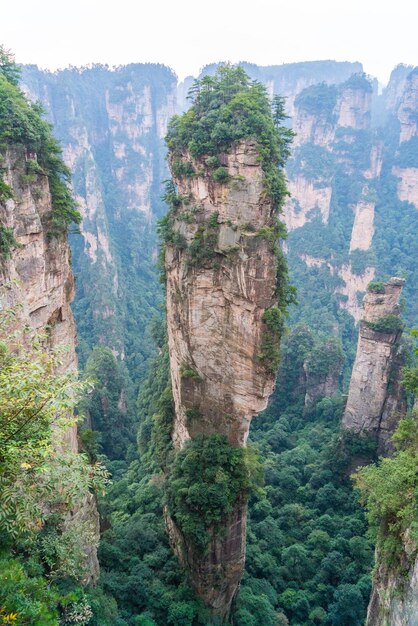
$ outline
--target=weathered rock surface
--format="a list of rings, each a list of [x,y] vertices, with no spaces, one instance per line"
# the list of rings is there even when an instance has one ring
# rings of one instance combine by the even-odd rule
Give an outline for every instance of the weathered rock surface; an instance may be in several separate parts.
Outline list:
[[[75,323],[70,306],[74,296],[74,279],[70,264],[70,248],[66,237],[49,238],[47,233],[46,218],[51,211],[51,199],[47,177],[39,174],[34,182],[25,182],[27,153],[23,148],[11,148],[6,151],[2,163],[4,180],[13,190],[14,198],[0,205],[0,221],[3,225],[14,229],[14,235],[19,247],[12,252],[11,258],[0,260],[0,285],[4,290],[4,299],[7,307],[16,307],[16,324],[29,326],[35,331],[47,334],[50,349],[60,347],[66,348],[61,357],[63,371],[77,367]],[[92,543],[86,547],[87,568],[90,581],[98,578],[98,564],[96,548],[99,535],[98,526],[98,515],[94,498],[90,493],[73,517],[82,517],[91,527]],[[77,452],[77,428],[74,424],[66,430],[64,443],[70,451]]]
[[[397,316],[399,312],[399,299],[404,283],[403,279],[393,278],[384,285],[384,293],[374,293],[369,290],[364,300],[364,312],[360,329],[356,356],[351,379],[347,403],[342,423],[344,428],[357,434],[372,434],[376,438],[379,453],[388,453],[391,449],[390,438],[396,427],[401,415],[405,413],[405,398],[400,386],[399,377],[402,359],[400,349],[401,329],[382,331],[375,330],[368,325],[388,316]]]
[[[418,135],[418,123],[416,113],[418,105],[418,68],[416,68],[409,73],[405,81],[397,116],[400,123],[400,143],[405,142]]]
[[[309,213],[318,208],[323,223],[328,223],[332,190],[331,186],[315,186],[314,181],[305,179],[303,176],[298,176],[294,179],[289,180],[288,186],[291,197],[286,204],[284,214],[284,221],[289,231],[302,226],[309,221]]]
[[[371,120],[371,103],[372,91],[359,88],[345,87],[343,86],[337,102],[336,110],[338,117],[337,125],[341,127],[351,127],[359,130],[369,128]]]
[[[254,144],[246,141],[227,155],[227,168],[231,176],[239,177],[227,185],[215,184],[207,175],[176,181],[181,195],[191,195],[189,203],[198,207],[197,220],[189,225],[176,215],[175,228],[191,243],[200,225],[214,217],[218,224],[216,241],[217,263],[209,262],[202,267],[195,267],[188,261],[187,254],[169,245],[166,256],[167,280],[167,312],[171,369],[176,416],[173,438],[177,446],[182,446],[187,439],[197,434],[209,434],[215,432],[225,434],[232,445],[245,445],[251,417],[265,408],[274,385],[274,375],[266,375],[266,370],[259,358],[263,328],[262,318],[264,311],[275,303],[276,260],[267,238],[257,236],[257,231],[272,224],[272,207],[263,195],[263,175]],[[202,408],[203,417],[195,424],[187,425],[186,411],[194,407]],[[181,372],[182,366],[193,368],[202,379],[183,378]]]
[[[418,626],[418,559],[411,566],[406,566],[407,575],[404,570],[401,575],[400,571],[395,572],[389,567],[380,562],[380,555],[377,553],[377,561],[378,565],[375,571],[371,596],[368,608],[366,626]]]
[[[216,433],[225,435],[231,446],[245,446],[252,417],[264,409],[274,386],[274,373],[268,370],[260,358],[263,335],[267,328],[262,319],[265,310],[275,304],[276,258],[272,245],[267,238],[257,234],[262,228],[273,226],[273,209],[263,190],[263,175],[254,141],[246,141],[233,148],[223,161],[232,179],[226,184],[215,183],[209,173],[185,179],[174,179],[181,196],[188,198],[187,204],[176,210],[173,228],[185,238],[189,247],[199,229],[207,228],[209,219],[214,238],[211,242],[213,257],[197,264],[185,246],[180,249],[168,244],[166,252],[168,337],[175,416],[172,437],[176,447],[180,449],[189,438]],[[243,570],[245,552],[246,502],[240,498],[226,522],[222,536],[211,540],[206,556],[197,556],[181,535],[172,520],[168,524],[175,548],[189,572],[191,583],[220,624],[228,614]],[[193,209],[193,220],[184,219]]]

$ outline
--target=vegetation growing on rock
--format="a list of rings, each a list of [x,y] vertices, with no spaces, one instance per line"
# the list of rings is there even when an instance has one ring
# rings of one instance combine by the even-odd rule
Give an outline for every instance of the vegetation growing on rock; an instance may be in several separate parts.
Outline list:
[[[0,51],[0,155],[3,156],[7,147],[12,147],[22,146],[29,157],[26,165],[28,173],[47,176],[52,199],[52,210],[48,218],[48,230],[51,235],[59,235],[66,232],[71,223],[80,223],[81,219],[69,187],[70,171],[65,165],[61,157],[61,150],[51,131],[51,126],[42,117],[43,113],[42,108],[37,104],[30,103],[18,86],[19,70],[14,63],[12,55],[1,46]],[[3,184],[2,200],[6,191]],[[37,167],[31,162],[36,161]]]
[[[223,435],[200,436],[187,443],[181,451],[177,453],[167,476],[165,490],[170,513],[181,531],[199,551],[205,551],[211,535],[222,533],[222,524],[232,512],[238,497],[247,498],[249,494],[260,481],[262,468],[253,448],[233,448]]]
[[[365,325],[376,332],[385,333],[394,332],[402,329],[404,325],[402,320],[399,315],[393,314],[382,316],[382,317],[374,321],[365,320]]]
[[[223,153],[227,153],[232,145],[244,139],[253,138],[257,140],[259,154],[265,176],[266,191],[276,209],[280,210],[287,194],[283,168],[289,154],[289,146],[293,135],[291,131],[282,125],[285,115],[283,98],[276,97],[273,102],[273,114],[264,86],[251,80],[242,67],[221,66],[214,76],[206,76],[195,82],[189,93],[192,105],[188,111],[181,116],[174,116],[169,125],[167,136],[167,144],[173,159],[187,159],[188,154],[197,161],[206,156],[206,165],[218,165],[213,171],[214,179],[220,182],[226,182],[227,174],[216,159]]]

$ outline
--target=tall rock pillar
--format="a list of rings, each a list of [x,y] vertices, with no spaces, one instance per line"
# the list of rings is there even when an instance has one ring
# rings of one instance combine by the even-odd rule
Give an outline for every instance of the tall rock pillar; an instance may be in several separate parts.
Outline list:
[[[275,374],[263,355],[263,343],[269,330],[263,319],[267,310],[276,304],[276,254],[267,236],[262,235],[262,229],[271,228],[273,217],[272,205],[263,194],[263,175],[254,141],[243,141],[224,156],[224,163],[230,177],[228,184],[215,182],[208,171],[190,179],[174,178],[180,196],[188,200],[178,208],[173,219],[173,231],[182,237],[180,248],[168,244],[166,252],[167,290],[167,319],[172,385],[175,413],[172,435],[175,448],[180,449],[189,440],[201,435],[223,434],[233,447],[245,446],[252,417],[264,409],[274,386]],[[247,501],[245,497],[238,499],[232,512],[225,521],[222,536],[213,537],[203,558],[182,535],[172,518],[169,524],[171,537],[182,562],[187,565],[192,583],[198,594],[221,620],[227,615],[242,574],[245,556],[246,512]]]
[[[376,437],[379,454],[386,454],[391,451],[391,436],[397,426],[400,416],[404,414],[406,409],[404,393],[400,385],[400,370],[403,363],[400,348],[400,341],[402,334],[402,324],[399,314],[399,299],[405,280],[398,278],[393,278],[386,283],[371,283],[364,300],[364,312],[360,327],[357,352],[352,374],[346,408],[342,423],[344,428],[357,434],[370,434]]]
[[[168,336],[174,413],[171,435],[176,458],[188,450],[195,450],[197,457],[209,442],[218,441],[228,457],[246,446],[251,419],[266,407],[274,386],[284,302],[279,302],[286,277],[278,241],[283,229],[277,219],[277,205],[268,191],[265,166],[262,160],[260,143],[255,132],[233,142],[216,156],[193,156],[187,148],[170,149],[169,162],[173,179],[165,195],[172,207],[164,225]],[[208,537],[206,549],[198,548],[187,524],[175,506],[168,507],[167,522],[172,546],[189,575],[190,583],[209,610],[212,624],[226,624],[243,570],[245,557],[247,491],[238,488],[223,515],[215,524],[207,522],[205,528]],[[248,86],[243,88],[243,95],[258,89],[266,121],[274,129],[269,103],[261,88],[251,86],[241,69],[226,69],[227,81],[236,74]],[[171,502],[182,500],[186,512],[191,510],[200,476],[198,471],[180,493],[176,493]],[[205,112],[200,108],[205,101],[207,91],[187,115],[203,116],[202,133],[207,133]],[[215,93],[214,101],[224,103],[240,86],[228,84],[218,100]],[[218,494],[212,493],[202,505],[211,513]],[[216,478],[232,467],[225,464],[218,469],[210,468]],[[228,479],[218,496],[223,497],[233,481]],[[247,116],[242,99],[238,115]],[[193,508],[197,521],[206,515]],[[207,472],[212,461],[205,457],[207,463],[201,472]],[[210,122],[217,125],[221,113]],[[197,133],[194,137],[199,142],[202,135]]]

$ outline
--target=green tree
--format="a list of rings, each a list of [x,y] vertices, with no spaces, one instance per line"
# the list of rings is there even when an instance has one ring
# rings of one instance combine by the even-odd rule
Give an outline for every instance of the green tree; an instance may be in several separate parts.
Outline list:
[[[361,626],[363,622],[364,601],[361,593],[357,586],[349,584],[343,584],[338,587],[334,594],[334,600],[329,609],[329,617],[330,621],[333,626]]]
[[[18,85],[21,73],[19,66],[15,64],[14,56],[11,51],[6,49],[3,45],[0,45],[0,71],[10,83],[17,86]]]
[[[0,548],[6,555],[13,551],[14,561],[8,560],[5,566],[7,583],[1,585],[0,606],[4,611],[17,613],[18,624],[57,624],[57,613],[59,604],[65,614],[87,615],[91,610],[82,597],[73,600],[71,594],[64,596],[52,585],[60,580],[73,580],[74,585],[83,581],[86,571],[85,548],[93,545],[95,538],[94,527],[87,521],[70,522],[71,512],[82,506],[89,491],[103,490],[107,480],[107,470],[99,463],[90,466],[85,456],[68,450],[68,445],[65,441],[66,431],[76,423],[71,416],[79,394],[85,385],[79,382],[75,371],[60,372],[62,350],[50,350],[47,334],[37,335],[30,329],[22,328],[18,312],[4,309],[0,317]],[[24,558],[21,565],[18,558],[23,554]]]
[[[86,377],[94,382],[94,387],[85,394],[80,406],[82,410],[87,416],[93,430],[99,433],[98,439],[100,447],[109,459],[120,459],[126,456],[128,447],[135,440],[129,383],[128,378],[124,373],[121,366],[109,348],[102,346],[95,346],[87,361],[84,372]]]

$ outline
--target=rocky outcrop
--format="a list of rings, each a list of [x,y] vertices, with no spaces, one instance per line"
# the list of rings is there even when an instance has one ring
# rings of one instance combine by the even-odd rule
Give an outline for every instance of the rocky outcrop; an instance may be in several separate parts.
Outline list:
[[[176,448],[181,448],[187,440],[202,435],[223,434],[234,448],[245,446],[252,417],[264,409],[274,386],[275,373],[263,356],[264,341],[269,332],[263,313],[276,304],[276,254],[269,233],[274,223],[272,204],[263,191],[263,174],[255,142],[249,140],[240,143],[221,159],[230,176],[227,183],[215,182],[204,163],[192,163],[199,175],[188,178],[173,177],[181,198],[188,200],[174,211],[172,227],[181,245],[167,244],[165,260],[167,280],[167,318],[172,386],[175,410],[172,438]],[[243,570],[245,552],[246,498],[239,498],[224,525],[222,535],[213,537],[205,556],[198,556],[171,519],[168,526],[176,550],[189,572],[191,583],[220,624],[228,614]]]
[[[400,341],[402,333],[402,325],[399,315],[399,299],[404,283],[403,279],[393,278],[387,283],[375,283],[369,288],[364,301],[364,312],[360,328],[356,357],[353,369],[346,408],[342,423],[344,429],[361,435],[370,434],[376,439],[379,453],[386,454],[392,449],[390,438],[396,427],[401,415],[405,413],[405,398],[400,383],[400,370],[402,363],[402,355],[400,347]]]
[[[359,80],[357,84],[352,85],[354,81],[350,80],[342,86],[338,99],[336,107],[337,121],[337,125],[342,128],[351,127],[359,130],[369,128],[371,121],[371,104],[372,92],[371,88],[365,88],[366,79],[364,82]]]
[[[318,117],[315,115],[295,107],[292,127],[296,135],[294,142],[294,147],[310,142],[323,147],[328,147],[333,141],[335,137],[335,125],[334,120],[330,120],[323,116]]]
[[[0,224],[13,230],[15,239],[18,245],[11,254],[10,258],[0,258],[0,285],[4,291],[3,296],[7,306],[16,309],[15,323],[20,326],[27,325],[35,331],[46,334],[49,349],[62,348],[61,367],[63,371],[77,367],[75,323],[70,306],[74,296],[74,279],[70,264],[70,249],[66,236],[52,237],[48,235],[47,218],[51,211],[51,198],[48,179],[43,173],[32,176],[29,182],[26,173],[27,158],[35,159],[34,155],[29,156],[23,148],[8,148],[2,158],[3,179],[13,191],[13,197],[0,205]],[[74,520],[82,518],[89,525],[91,541],[86,549],[88,580],[95,581],[98,576],[98,562],[96,552],[99,534],[98,517],[94,495],[88,494],[81,505],[71,514]],[[72,424],[65,432],[64,444],[71,452],[77,452],[77,426]]]
[[[322,222],[326,224],[329,217],[332,188],[329,186],[315,186],[314,181],[308,180],[302,176],[298,176],[294,179],[289,180],[288,186],[291,197],[286,204],[284,212],[284,221],[289,231],[302,226],[310,219],[309,214],[316,209],[319,210]]]
[[[407,76],[401,98],[397,116],[400,124],[400,143],[408,141],[413,137],[418,135],[418,124],[416,112],[418,105],[418,68],[414,68]]]
[[[396,112],[400,101],[404,92],[407,77],[413,68],[412,66],[408,66],[404,64],[400,64],[392,70],[388,84],[383,93],[384,104],[386,109],[392,113]]]
[[[176,446],[182,446],[187,439],[199,434],[223,433],[232,445],[240,446],[245,444],[251,418],[266,407],[268,398],[273,390],[274,376],[268,373],[259,357],[264,327],[262,319],[264,311],[275,304],[276,265],[275,256],[267,237],[257,234],[264,228],[272,225],[272,210],[270,202],[263,198],[263,174],[254,142],[249,141],[241,144],[227,155],[225,164],[232,179],[228,184],[214,183],[209,176],[200,176],[188,179],[175,179],[180,195],[190,197],[184,211],[175,214],[174,230],[184,236],[187,247],[196,239],[196,235],[212,223],[214,234],[208,253],[216,255],[216,261],[194,261],[187,249],[181,251],[168,245],[166,255],[167,287],[167,313],[171,370],[176,417],[173,438]],[[202,411],[202,417],[196,422],[188,422],[186,412],[195,407]],[[188,206],[195,207],[196,219],[189,223],[183,219]],[[182,374],[186,368],[192,368],[199,378]]]
[[[371,597],[368,608],[366,626],[418,626],[418,559],[410,565],[406,561],[401,573],[399,570],[395,571],[381,561],[379,553],[377,553],[377,565],[375,570]]]

